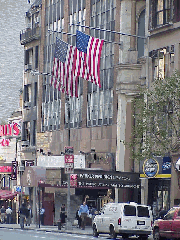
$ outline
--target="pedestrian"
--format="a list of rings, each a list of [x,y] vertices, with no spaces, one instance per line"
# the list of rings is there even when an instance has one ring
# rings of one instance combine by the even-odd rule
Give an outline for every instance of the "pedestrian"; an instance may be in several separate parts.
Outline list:
[[[6,211],[4,206],[2,206],[0,211],[1,213],[1,222],[2,224],[5,223],[5,215]]]
[[[41,225],[44,225],[44,218],[45,210],[43,206],[42,207],[40,210],[40,215]]]
[[[12,214],[12,210],[9,205],[7,209],[6,209],[7,223],[7,224],[11,224]]]
[[[163,218],[166,214],[166,213],[169,211],[165,210],[162,206],[159,212],[158,219],[163,219]]]
[[[28,208],[28,215],[26,224],[27,224],[29,227],[31,223],[32,213],[31,205],[29,204],[27,208]]]
[[[62,204],[61,208],[60,209],[60,216],[62,226],[64,224],[65,224],[66,213],[66,209],[65,204]]]
[[[92,221],[93,221],[95,216],[97,212],[97,210],[91,203],[90,210],[91,211],[89,211],[92,216]]]
[[[81,218],[78,213],[79,211],[79,207],[76,213],[76,218],[78,221],[78,225],[80,229],[81,227]]]
[[[89,211],[88,206],[87,207],[85,200],[82,205],[81,205],[79,209],[78,214],[81,218],[81,222],[82,230],[84,230],[86,225],[86,220],[89,215]]]
[[[22,203],[22,205],[19,210],[20,218],[20,225],[21,229],[24,229],[24,223],[27,218],[28,218],[29,212],[25,204],[26,203]]]

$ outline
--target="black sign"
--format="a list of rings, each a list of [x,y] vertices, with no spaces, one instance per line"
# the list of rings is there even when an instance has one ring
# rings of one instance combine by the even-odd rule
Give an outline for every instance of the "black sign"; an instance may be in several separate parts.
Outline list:
[[[17,165],[18,167],[17,161],[12,161],[12,168],[11,179],[13,180],[17,180]]]
[[[73,154],[74,152],[74,150],[72,146],[66,146],[65,149],[65,154]]]
[[[75,169],[74,173],[77,174],[77,187],[80,188],[125,188],[138,189],[140,188],[140,184],[139,173],[121,172],[104,171],[100,170],[85,170]],[[62,185],[67,185],[67,181],[68,180],[63,177],[62,181]]]

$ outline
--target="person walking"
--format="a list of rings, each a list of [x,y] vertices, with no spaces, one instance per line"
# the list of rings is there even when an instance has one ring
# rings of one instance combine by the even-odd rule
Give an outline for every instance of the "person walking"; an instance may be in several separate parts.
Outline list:
[[[40,215],[41,225],[44,225],[44,218],[45,210],[43,206],[42,207],[40,210]]]
[[[29,218],[28,217],[29,212],[25,204],[26,203],[22,203],[22,205],[19,210],[20,216],[20,225],[21,229],[24,229],[24,223],[25,219]]]
[[[7,223],[7,224],[11,224],[11,222],[12,216],[11,218],[12,214],[12,210],[9,205],[7,209],[6,209]]]
[[[31,223],[32,213],[31,205],[29,204],[27,208],[28,208],[28,215],[26,224],[27,224],[29,227]]]
[[[60,213],[61,225],[64,225],[65,223],[66,213],[66,209],[65,204],[62,204],[62,205],[60,209]]]
[[[78,210],[76,212],[76,218],[78,221],[78,225],[80,229],[81,227],[81,218],[78,213],[79,211],[79,207]]]
[[[5,215],[6,211],[4,206],[2,206],[0,211],[1,213],[1,222],[2,224],[5,223]]]
[[[79,217],[81,217],[81,222],[82,230],[84,230],[85,229],[87,216],[89,216],[89,212],[88,205],[87,207],[85,200],[82,205],[80,207],[78,213]]]

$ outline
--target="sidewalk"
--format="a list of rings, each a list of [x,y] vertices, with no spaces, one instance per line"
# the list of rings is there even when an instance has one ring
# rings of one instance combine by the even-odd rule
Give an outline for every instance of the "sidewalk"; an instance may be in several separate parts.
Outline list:
[[[32,224],[29,226],[24,226],[24,230],[33,230],[38,231],[55,232],[64,232],[72,234],[78,234],[91,235],[91,236],[93,235],[93,231],[91,226],[86,226],[85,230],[83,230],[79,228],[76,226],[72,226],[72,229],[70,230],[66,230],[65,227],[62,227],[61,230],[58,230],[58,226],[43,226],[41,225],[39,229],[39,225]],[[17,229],[21,229],[19,224],[0,224],[0,229],[2,228]]]

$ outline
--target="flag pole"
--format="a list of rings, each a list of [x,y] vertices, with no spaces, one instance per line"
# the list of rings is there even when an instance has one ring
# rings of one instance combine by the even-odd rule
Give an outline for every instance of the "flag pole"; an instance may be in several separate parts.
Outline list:
[[[120,32],[115,31],[111,30],[98,28],[96,27],[92,27],[84,25],[76,24],[72,23],[68,25],[71,25],[69,26],[73,25],[87,28],[101,31],[106,32],[113,33],[117,34],[122,35],[133,37],[142,38],[143,39],[147,39],[147,37],[143,36],[134,35]]]

